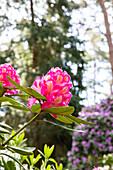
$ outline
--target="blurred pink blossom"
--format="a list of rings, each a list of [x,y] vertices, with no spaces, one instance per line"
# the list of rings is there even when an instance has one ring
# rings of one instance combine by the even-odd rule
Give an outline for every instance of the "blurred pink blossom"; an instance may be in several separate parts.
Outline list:
[[[16,75],[16,70],[10,65],[6,63],[5,64],[1,64],[0,67],[0,81],[3,82],[2,85],[4,87],[15,87],[7,78],[6,76],[8,76],[12,79],[17,83],[20,84],[20,81],[19,76]],[[18,93],[19,92],[15,89],[3,89],[5,90],[4,95],[9,95]]]

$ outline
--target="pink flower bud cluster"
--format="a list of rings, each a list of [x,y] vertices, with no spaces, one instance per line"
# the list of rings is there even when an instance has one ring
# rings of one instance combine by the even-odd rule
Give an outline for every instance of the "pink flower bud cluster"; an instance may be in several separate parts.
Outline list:
[[[68,104],[72,96],[72,95],[69,91],[72,86],[72,83],[70,81],[70,77],[65,70],[63,73],[63,70],[58,67],[55,68],[52,68],[46,75],[42,77],[42,79],[38,76],[31,87],[32,88],[42,95],[46,97],[47,101],[45,101],[41,103],[42,105],[41,109],[53,107],[61,107],[68,106]],[[36,98],[31,97],[28,103],[28,106],[31,108],[32,105],[35,104],[39,103]]]
[[[15,87],[7,78],[6,76],[8,76],[12,79],[17,83],[20,84],[19,76],[16,75],[16,70],[10,65],[6,63],[5,64],[1,64],[0,67],[0,81],[3,82],[2,85],[4,87]],[[18,93],[19,92],[15,89],[5,89],[4,95],[8,95],[7,94],[9,95]]]

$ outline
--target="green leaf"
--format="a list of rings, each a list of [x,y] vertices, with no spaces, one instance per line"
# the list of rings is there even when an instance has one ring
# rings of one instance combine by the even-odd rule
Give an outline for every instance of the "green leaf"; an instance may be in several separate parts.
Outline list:
[[[31,110],[27,107],[24,107],[16,105],[5,105],[3,106],[7,106],[20,110],[25,111],[29,111]]]
[[[58,107],[46,108],[42,110],[42,112],[51,113],[52,114],[65,115],[69,115],[73,113],[74,111],[74,107],[72,106],[68,106],[66,107]]]
[[[52,124],[56,126],[60,126],[59,127],[67,130],[80,132],[84,132],[85,131],[79,130],[68,128],[65,126],[60,125],[54,122],[46,120],[36,120],[39,122],[44,122]]]
[[[66,129],[64,130],[74,131],[81,132],[85,132],[81,130],[77,130],[69,128],[65,126],[63,126],[53,122],[52,124],[53,124],[60,127],[61,128]]]
[[[3,157],[2,156],[2,160],[5,170],[10,170],[8,167],[8,166]]]
[[[17,153],[24,155],[29,155],[33,154],[33,152],[35,149],[35,147],[26,147],[20,148],[22,147],[9,146],[8,144],[7,148],[8,150],[8,148],[12,150]]]
[[[38,162],[41,157],[39,153],[33,162],[32,166],[33,165],[34,165]]]
[[[33,164],[34,154],[33,154],[31,155],[30,156],[30,160],[32,166]]]
[[[53,144],[51,148],[48,147],[47,152],[47,158],[49,158],[53,152],[54,148],[54,146]]]
[[[27,94],[22,94],[16,93],[18,94],[6,95],[9,96],[14,96],[25,97],[29,97],[29,95]]]
[[[25,100],[28,100],[28,97],[31,95],[25,94],[21,94],[17,93],[19,94],[6,95],[8,97],[12,96],[10,97],[15,96],[16,96],[20,97]]]
[[[7,128],[12,130],[12,127],[6,124],[2,123],[0,123],[0,127],[2,127]]]
[[[97,123],[92,123],[81,119],[73,116],[71,115],[67,115],[66,117],[70,120],[77,124],[81,125],[82,124],[89,125],[93,125]]]
[[[29,94],[33,97],[37,99],[47,100],[45,96],[42,95],[33,89],[29,87],[27,88],[26,89],[26,90],[28,93]]]
[[[12,131],[11,137],[12,136],[16,133],[13,129]],[[16,140],[17,138],[17,136],[18,135],[14,136],[12,140]],[[9,140],[9,142],[10,142],[10,141]]]
[[[56,169],[58,170],[58,165],[55,159],[51,158],[48,160],[54,163],[55,163]]]
[[[39,104],[33,104],[31,107],[31,111],[37,113],[39,113],[41,110],[41,105]]]
[[[46,156],[38,149],[38,152],[44,157]]]
[[[25,138],[25,139],[21,141],[20,145],[22,146],[27,140],[27,138]]]
[[[1,83],[0,84],[0,97],[3,96],[4,90],[4,89]]]
[[[8,97],[0,97],[0,102],[8,102],[15,105],[20,105],[22,104],[16,101],[12,98]]]
[[[3,106],[8,106],[21,110],[26,111],[30,111],[30,110],[27,106],[20,103],[16,101],[12,98],[8,97],[1,97],[0,100],[0,102],[8,102],[12,104],[13,105],[5,105]]]
[[[61,115],[57,115],[57,118],[54,118],[64,123],[70,124],[74,123],[73,122],[69,120],[65,117]],[[54,117],[51,113],[50,115],[53,117]]]
[[[48,165],[46,169],[47,170],[51,170],[51,165]]]
[[[41,95],[41,94],[36,91],[33,89],[29,87],[25,89],[26,88],[24,88],[20,85],[14,81],[14,80],[7,76],[7,79],[14,85],[19,89],[24,92],[28,94],[29,95],[30,95],[35,98],[38,99],[46,100],[46,97]]]
[[[31,164],[28,159],[28,158],[25,159],[30,166]]]
[[[19,160],[15,158],[10,155],[9,155],[5,153],[0,153],[0,155],[4,155],[12,159],[16,162],[22,167],[25,169],[23,170],[26,170],[22,164],[18,161]]]
[[[59,168],[59,170],[63,170],[63,165],[64,164],[60,163]]]
[[[18,89],[15,87],[4,87],[4,89],[11,89],[9,90]]]
[[[7,75],[7,79],[15,86],[22,91],[24,91],[26,94],[26,89],[22,87],[22,86],[17,83],[12,79],[8,76]]]
[[[11,132],[1,127],[0,128],[0,133],[2,133],[6,134],[7,132],[7,134]]]
[[[44,153],[47,160],[51,155],[54,149],[54,144],[50,149],[49,146],[48,147],[46,143],[44,146]]]
[[[24,138],[25,134],[26,133],[23,133],[18,137],[17,146],[19,146]]]
[[[44,153],[46,157],[47,149],[47,144],[45,144],[44,147]]]

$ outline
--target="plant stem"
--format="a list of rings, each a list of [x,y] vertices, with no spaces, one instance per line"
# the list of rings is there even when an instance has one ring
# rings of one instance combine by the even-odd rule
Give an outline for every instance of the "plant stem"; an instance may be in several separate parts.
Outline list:
[[[37,114],[26,124],[21,128],[13,135],[6,140],[2,145],[3,146],[4,146],[12,139],[25,128],[31,123],[38,117],[40,113]]]

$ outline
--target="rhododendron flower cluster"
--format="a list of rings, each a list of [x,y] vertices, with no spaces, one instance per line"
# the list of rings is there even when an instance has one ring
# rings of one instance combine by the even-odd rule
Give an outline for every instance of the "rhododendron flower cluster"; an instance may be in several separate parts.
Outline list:
[[[58,67],[55,68],[52,68],[46,75],[42,77],[42,79],[38,76],[31,87],[32,88],[42,95],[46,97],[47,101],[41,102],[42,106],[41,105],[41,109],[53,107],[61,107],[68,106],[69,101],[70,101],[72,95],[69,91],[72,86],[72,83],[70,81],[70,77],[65,70],[63,73],[63,70]],[[36,104],[40,102],[36,99],[32,97],[31,97],[28,103],[28,105],[31,109],[31,105]]]
[[[8,76],[12,79],[17,83],[20,84],[20,81],[19,76],[16,75],[16,70],[10,65],[6,63],[5,64],[1,64],[0,67],[0,82],[2,82],[2,86],[5,87],[15,87],[7,78],[6,76]],[[8,95],[7,94],[9,95],[18,93],[19,92],[15,89],[4,89],[4,95]]]
[[[113,152],[113,95],[112,95],[106,99],[100,100],[102,101],[98,104],[91,106],[82,108],[82,110],[79,114],[79,118],[96,123],[96,125],[92,125],[90,126],[86,125],[76,126],[75,129],[78,130],[82,130],[85,132],[80,133],[76,131],[74,133],[73,131],[72,142],[72,147],[70,151],[68,151],[68,159],[70,167],[73,170],[79,167],[79,170],[82,170],[82,167],[84,167],[84,170],[88,170],[93,169],[94,166],[97,167],[101,168],[105,165],[107,165],[108,158],[105,163],[104,155],[104,154],[107,155]],[[100,156],[104,161],[100,162]]]

